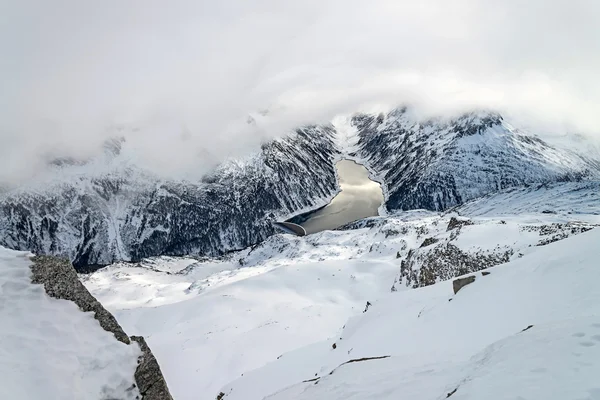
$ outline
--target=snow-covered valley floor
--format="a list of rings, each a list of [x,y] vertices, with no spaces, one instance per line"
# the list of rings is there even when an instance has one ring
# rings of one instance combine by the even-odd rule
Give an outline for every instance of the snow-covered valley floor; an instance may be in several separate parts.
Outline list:
[[[465,207],[471,217],[417,211],[367,219],[340,231],[327,231],[301,238],[277,234],[261,244],[219,260],[157,258],[136,265],[117,264],[81,278],[86,286],[115,316],[127,332],[145,336],[159,362],[175,399],[214,399],[221,391],[226,399],[351,399],[444,398],[455,389],[453,397],[476,399],[599,399],[600,353],[600,291],[596,288],[600,275],[600,229],[591,229],[600,223],[593,200],[576,202],[576,207],[556,214],[544,212],[524,194],[523,213],[516,216],[506,212],[501,195]],[[476,281],[453,296],[451,278],[466,273],[477,276]],[[492,273],[484,278],[478,270],[485,268]],[[387,357],[381,359],[347,362],[373,357]],[[448,257],[445,264],[430,263]],[[512,193],[512,207],[518,196]],[[367,301],[372,305],[364,312]]]

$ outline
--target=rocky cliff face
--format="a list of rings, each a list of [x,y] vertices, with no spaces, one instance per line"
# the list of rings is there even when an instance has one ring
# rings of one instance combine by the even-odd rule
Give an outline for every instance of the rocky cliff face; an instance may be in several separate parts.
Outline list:
[[[400,264],[400,272],[391,290],[397,290],[400,285],[415,288],[428,286],[463,275],[475,272],[508,262],[512,259],[519,258],[538,247],[547,245],[588,231],[597,227],[597,224],[575,220],[567,222],[542,222],[539,218],[536,223],[526,222],[518,222],[514,218],[509,222],[499,219],[478,220],[475,223],[469,219],[459,219],[452,217],[445,232],[433,229],[427,232],[434,235],[424,240],[418,248],[411,249]]]
[[[415,117],[407,108],[399,108],[386,115],[357,115],[351,120],[360,137],[357,156],[365,161],[369,168],[386,183],[388,195],[386,205],[389,210],[406,210],[415,209],[444,210],[467,201],[505,188],[561,181],[575,181],[600,178],[600,162],[566,149],[555,148],[537,137],[518,131],[505,122],[500,114],[489,112],[468,113],[453,119],[431,119],[423,121]]]
[[[205,177],[202,182],[162,181],[133,167],[94,175],[72,175],[67,179],[40,187],[19,190],[6,193],[0,197],[0,244],[15,249],[27,249],[38,254],[62,255],[71,259],[76,267],[109,264],[118,260],[138,260],[145,257],[162,254],[171,255],[197,254],[214,255],[258,243],[273,233],[272,221],[301,209],[321,205],[336,192],[336,180],[333,159],[338,155],[332,141],[332,127],[305,127],[282,139],[275,140],[263,146],[261,152],[241,161],[230,161],[220,166]]]

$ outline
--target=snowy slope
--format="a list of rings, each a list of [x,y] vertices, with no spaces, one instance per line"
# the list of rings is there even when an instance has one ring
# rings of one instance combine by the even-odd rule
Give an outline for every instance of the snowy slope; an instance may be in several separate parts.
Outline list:
[[[505,399],[525,398],[546,399],[596,399],[600,393],[597,378],[600,371],[600,293],[596,286],[599,278],[597,244],[600,240],[600,229],[547,245],[527,256],[488,270],[491,274],[484,277],[479,274],[475,282],[453,295],[451,282],[444,282],[421,289],[391,293],[381,298],[365,313],[349,320],[338,334],[327,341],[287,354],[263,368],[250,372],[224,388],[225,399],[374,399],[420,398]]]
[[[394,285],[394,295],[403,296],[414,286],[424,286],[501,263],[523,260],[572,236],[578,237],[587,234],[582,232],[600,223],[600,216],[585,214],[586,203],[576,203],[570,208],[573,214],[535,212],[535,205],[547,201],[543,198],[554,194],[542,191],[530,210],[520,206],[527,214],[507,216],[475,216],[475,205],[471,209],[473,215],[422,211],[403,212],[385,217],[374,217],[348,225],[341,230],[324,232],[304,237],[274,235],[260,244],[220,259],[185,259],[159,258],[142,261],[139,265],[117,264],[81,277],[89,290],[112,311],[126,330],[144,335],[158,358],[174,398],[213,399],[225,384],[275,360],[282,354],[335,335],[348,318],[362,313],[368,300],[379,308],[377,299],[387,297]],[[450,245],[458,249],[460,256],[474,262],[453,265],[448,263],[428,264],[426,256]],[[453,218],[470,224],[448,228]],[[420,270],[429,270],[429,280],[420,280]],[[489,209],[496,199],[490,198],[490,203],[480,202],[479,207]],[[289,381],[289,386],[307,378],[300,369],[299,381]],[[425,246],[432,238],[438,240]]]
[[[509,188],[468,202],[458,207],[454,210],[460,214],[472,216],[511,216],[523,214],[542,213],[565,215],[573,214],[580,218],[584,218],[588,215],[600,215],[600,181],[585,181],[581,182],[565,182],[540,185],[524,188]]]
[[[28,254],[0,248],[0,399],[50,399],[55,400],[106,399],[136,399],[139,393],[135,385],[134,375],[140,350],[137,345],[127,345],[115,339],[113,334],[104,330],[94,318],[93,313],[83,313],[73,302],[51,298],[46,293],[42,285],[31,284]]]
[[[256,266],[256,275],[223,283],[200,294],[190,295],[187,300],[157,307],[146,307],[112,312],[126,330],[144,335],[160,364],[172,394],[175,399],[213,399],[221,386],[247,371],[261,366],[286,352],[322,339],[323,335],[333,334],[351,314],[360,311],[366,302],[392,281],[396,270],[395,265],[383,262],[370,262],[324,261],[282,266],[265,271]],[[104,301],[101,293],[94,293],[109,307],[116,307],[116,300]]]

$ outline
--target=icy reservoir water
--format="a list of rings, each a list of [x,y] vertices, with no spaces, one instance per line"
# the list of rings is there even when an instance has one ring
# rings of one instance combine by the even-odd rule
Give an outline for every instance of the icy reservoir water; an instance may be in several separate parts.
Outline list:
[[[378,215],[378,209],[384,200],[383,193],[380,184],[371,180],[368,171],[364,166],[349,160],[342,160],[336,164],[341,192],[326,206],[308,215],[306,220],[300,223],[305,229],[308,234],[336,228],[353,221],[364,218]]]

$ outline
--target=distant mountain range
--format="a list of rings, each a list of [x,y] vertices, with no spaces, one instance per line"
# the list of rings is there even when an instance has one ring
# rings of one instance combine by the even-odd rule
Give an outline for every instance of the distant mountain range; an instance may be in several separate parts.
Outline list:
[[[259,243],[275,232],[271,223],[327,204],[338,190],[334,163],[342,158],[351,158],[364,164],[374,177],[383,184],[387,211],[419,209],[444,210],[503,189],[585,181],[600,181],[600,160],[592,154],[550,144],[534,135],[517,130],[495,112],[472,112],[455,118],[417,119],[408,108],[398,108],[384,115],[357,114],[347,120],[344,129],[352,132],[354,143],[349,146],[338,125],[312,126],[300,128],[286,136],[264,144],[260,152],[239,160],[227,160],[198,182],[164,180],[134,166],[114,164],[100,172],[88,173],[84,163],[74,160],[57,160],[50,163],[57,180],[6,191],[0,195],[0,245],[10,248],[69,257],[80,268],[160,255],[217,255]],[[122,140],[118,138],[105,145],[106,162],[117,158]]]

